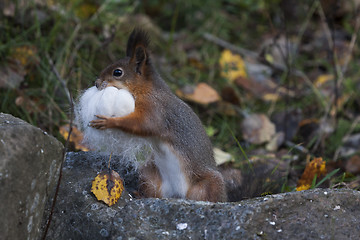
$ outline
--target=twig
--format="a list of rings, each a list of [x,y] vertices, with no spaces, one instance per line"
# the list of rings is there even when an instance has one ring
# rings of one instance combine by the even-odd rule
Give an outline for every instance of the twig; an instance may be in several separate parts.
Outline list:
[[[47,59],[49,64],[50,64],[51,68],[52,71],[61,84],[63,88],[67,98],[70,104],[73,104],[70,93],[69,89],[67,87],[66,81],[63,79],[62,78],[56,68],[52,60],[49,56],[50,55],[46,54]]]
[[[256,59],[260,62],[264,63],[268,66],[269,66],[275,70],[282,72],[288,71],[287,70],[287,68],[281,64],[275,63],[269,63],[264,57],[260,56],[256,52],[236,46],[220,38],[209,33],[204,33],[203,36],[205,39],[218,45],[224,48],[226,48],[233,52],[238,54]],[[292,74],[299,77],[306,77],[305,73],[297,69],[292,69]]]
[[[336,52],[335,41],[334,25],[333,21],[332,16],[331,16],[326,19],[326,17],[322,7],[320,3],[319,10],[319,14],[321,18],[324,28],[327,39],[328,40],[329,48],[332,52],[332,65],[334,69],[335,76],[334,81],[335,79],[334,86],[334,96],[331,100],[330,103],[330,107],[332,104],[335,108],[335,119],[337,123],[337,105],[339,97],[339,88],[342,86],[338,83],[343,82],[339,80],[344,78],[343,77],[343,73],[341,70],[340,65],[338,61],[338,57]],[[330,111],[325,114],[329,114],[331,110],[331,106],[328,110],[328,111]]]
[[[56,188],[55,193],[51,207],[49,217],[47,222],[46,225],[42,239],[45,240],[46,238],[47,233],[49,229],[53,214],[57,198],[59,191],[62,175],[63,166],[65,161],[66,153],[68,149],[73,126],[74,108],[73,99],[64,79],[63,80],[55,67],[51,58],[47,55],[47,57],[48,61],[52,68],[52,71],[56,77],[60,82],[61,83],[66,94],[67,95],[70,106],[70,116],[69,133],[67,138],[65,144],[62,155],[62,160],[60,165],[59,176]]]
[[[289,147],[297,150],[305,154],[308,154],[309,152],[309,150],[299,144],[296,144],[292,142],[287,140],[286,142],[285,140],[285,145]]]
[[[205,39],[218,45],[224,48],[228,49],[233,52],[242,55],[249,56],[255,58],[259,57],[257,53],[234,45],[220,38],[209,33],[204,33],[203,36]]]
[[[347,70],[348,65],[350,61],[351,57],[356,41],[360,26],[360,16],[359,11],[356,16],[354,32],[353,32],[352,36],[348,50],[348,52],[345,58],[345,60],[343,66],[341,70],[343,74],[341,75],[344,76]],[[339,86],[341,86],[344,79],[344,77],[342,77],[339,82]]]
[[[338,90],[338,83],[339,78],[342,78],[342,73],[339,66],[337,59],[335,48],[334,38],[334,34],[333,29],[331,29],[326,19],[326,17],[323,9],[321,5],[319,3],[318,12],[322,21],[322,23],[329,47],[329,50],[332,50],[332,62],[334,70],[335,76],[334,90],[334,94],[326,106],[325,112],[322,118],[321,122],[326,122],[326,121],[329,117],[332,106],[335,106],[335,109],[337,113]],[[319,136],[317,140],[312,149],[315,150],[319,147],[320,143],[323,141],[324,133],[323,131],[320,131]],[[335,112],[335,121],[336,119],[336,115],[337,115]]]
[[[320,3],[319,8],[319,14],[323,23],[326,36],[328,41],[329,47],[332,51],[332,63],[334,68],[335,76],[334,90],[334,94],[331,98],[327,107],[324,115],[321,119],[326,120],[330,113],[332,106],[335,106],[335,120],[337,120],[336,116],[338,109],[339,90],[343,84],[345,74],[356,42],[360,26],[360,15],[357,13],[356,19],[354,33],[353,33],[343,67],[341,68],[338,62],[338,58],[336,54],[335,44],[334,29],[330,29],[329,23],[326,21],[326,17]],[[313,149],[317,148],[323,136],[323,133],[321,133]],[[333,156],[333,160],[336,160],[340,152],[339,147]],[[349,134],[354,130],[352,128]],[[355,119],[354,123],[358,121]]]

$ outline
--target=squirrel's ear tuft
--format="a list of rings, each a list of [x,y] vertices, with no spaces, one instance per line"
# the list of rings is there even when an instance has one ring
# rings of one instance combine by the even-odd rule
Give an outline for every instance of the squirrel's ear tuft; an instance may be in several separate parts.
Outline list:
[[[128,40],[127,45],[126,54],[128,57],[133,58],[136,53],[135,52],[136,49],[141,46],[142,47],[146,50],[146,49],[149,45],[150,42],[148,34],[144,31],[140,29],[136,28],[132,31],[132,32]]]
[[[137,46],[135,50],[135,55],[133,59],[135,60],[136,66],[136,73],[141,74],[142,74],[144,67],[148,61],[148,56],[145,48],[141,46]]]
[[[126,55],[130,58],[130,62],[132,62],[136,64],[136,68],[135,70],[138,74],[142,74],[149,62],[149,56],[147,50],[150,41],[149,40],[148,34],[144,31],[140,29],[134,29],[130,36],[128,40],[127,45]]]

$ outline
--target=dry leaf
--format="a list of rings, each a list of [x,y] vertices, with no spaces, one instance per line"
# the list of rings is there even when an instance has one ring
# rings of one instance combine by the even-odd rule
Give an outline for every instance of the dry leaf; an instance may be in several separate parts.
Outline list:
[[[269,119],[266,115],[262,114],[251,114],[246,117],[243,121],[241,125],[243,136],[244,139],[249,142],[255,144],[261,144],[267,142],[271,140],[275,133],[275,126]]]
[[[326,82],[334,80],[334,76],[331,74],[322,74],[324,75],[319,75],[315,81],[314,84],[315,87],[319,87],[326,83]]]
[[[215,109],[217,113],[228,116],[237,116],[238,114],[236,107],[234,105],[224,101],[221,101],[216,104],[216,109]]]
[[[277,132],[274,136],[269,142],[270,143],[266,144],[266,150],[275,152],[284,142],[285,138],[285,136],[284,132]]]
[[[3,15],[9,17],[13,17],[15,14],[15,10],[16,8],[15,3],[8,1],[4,1],[3,4],[2,9]]]
[[[85,3],[85,2],[79,5],[75,10],[75,14],[81,19],[87,19],[93,15],[98,10],[98,6],[92,3]]]
[[[331,116],[335,116],[339,110],[343,109],[344,105],[351,99],[349,94],[345,94],[345,93],[337,99],[337,103],[336,105],[332,105],[332,107],[330,113]]]
[[[315,158],[310,162],[307,164],[303,173],[297,184],[296,190],[299,191],[306,190],[310,188],[312,183],[315,176],[316,174],[317,178],[318,178],[326,174],[326,163],[320,156],[319,158]]]
[[[201,59],[200,55],[197,51],[193,50],[187,54],[188,64],[200,70],[205,70],[206,67],[205,66],[201,61]]]
[[[14,61],[14,60],[21,64],[22,66],[26,67],[31,65],[35,65],[39,63],[39,59],[37,55],[37,49],[35,46],[23,45],[25,46],[20,46],[15,48],[11,50],[11,55],[10,53],[9,59]]]
[[[37,50],[35,46],[29,46],[25,45],[11,49],[11,53],[8,57],[8,61],[0,67],[0,88],[9,88],[14,89],[19,87],[20,83],[24,80],[24,76],[26,75],[29,70],[29,67],[33,66],[39,63],[39,59],[37,55]]]
[[[18,95],[16,99],[15,100],[15,104],[23,109],[30,114],[35,113],[43,112],[46,111],[47,107],[45,104],[45,103],[38,95],[32,94],[26,89],[22,89],[24,90],[19,90],[17,91]]]
[[[205,104],[204,105],[219,101],[220,97],[218,93],[211,87],[208,84],[204,83],[199,83],[195,88],[191,87],[188,86],[180,90],[177,90],[176,93],[179,97],[184,99],[190,101],[201,104]]]
[[[99,201],[103,201],[105,203],[109,206],[113,205],[117,202],[121,195],[123,190],[124,190],[123,182],[118,173],[112,170],[111,171],[107,170],[98,174],[93,181],[91,191],[96,197]]]
[[[220,75],[226,78],[232,83],[235,79],[240,77],[245,78],[247,77],[246,69],[244,61],[240,55],[234,54],[233,54],[230,50],[226,49],[222,52],[219,62],[220,65],[222,70]]]
[[[348,160],[345,167],[346,171],[346,172],[351,173],[355,175],[356,175],[360,174],[360,156],[358,155],[354,155]]]
[[[76,149],[78,150],[85,151],[89,151],[89,149],[85,146],[82,143],[83,139],[83,135],[81,131],[74,126],[73,126],[70,138],[70,142],[74,143]],[[67,124],[62,126],[59,129],[60,134],[62,135],[65,140],[68,138],[70,126]]]
[[[20,64],[14,63],[9,63],[6,65],[0,66],[0,88],[2,88],[15,89],[19,87],[20,83],[24,80],[24,75],[25,77],[26,73],[24,69]]]
[[[214,152],[214,156],[217,167],[218,166],[231,161],[233,160],[232,157],[232,155],[226,152],[225,152],[218,148],[214,148],[213,150]]]
[[[240,105],[240,99],[238,95],[234,89],[233,87],[227,86],[222,89],[221,94],[222,99],[226,102],[228,102],[235,105]]]

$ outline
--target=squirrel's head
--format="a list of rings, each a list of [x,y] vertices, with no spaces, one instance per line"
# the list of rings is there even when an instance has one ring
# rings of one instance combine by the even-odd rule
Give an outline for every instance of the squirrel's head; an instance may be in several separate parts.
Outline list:
[[[124,89],[128,90],[132,93],[148,88],[150,84],[151,80],[152,65],[151,64],[147,48],[149,44],[149,38],[146,32],[142,30],[138,29],[134,29],[129,38],[127,44],[126,57],[114,63],[107,67],[101,72],[100,77],[96,80],[95,84],[98,89],[101,90],[109,86],[113,86],[119,89]]]

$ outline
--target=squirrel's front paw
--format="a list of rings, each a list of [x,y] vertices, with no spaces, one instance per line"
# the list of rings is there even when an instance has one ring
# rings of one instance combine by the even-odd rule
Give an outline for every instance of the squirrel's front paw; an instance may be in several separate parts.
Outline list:
[[[109,128],[109,118],[105,116],[101,115],[94,115],[99,119],[92,120],[89,124],[89,126],[94,128],[102,130],[108,128]]]

